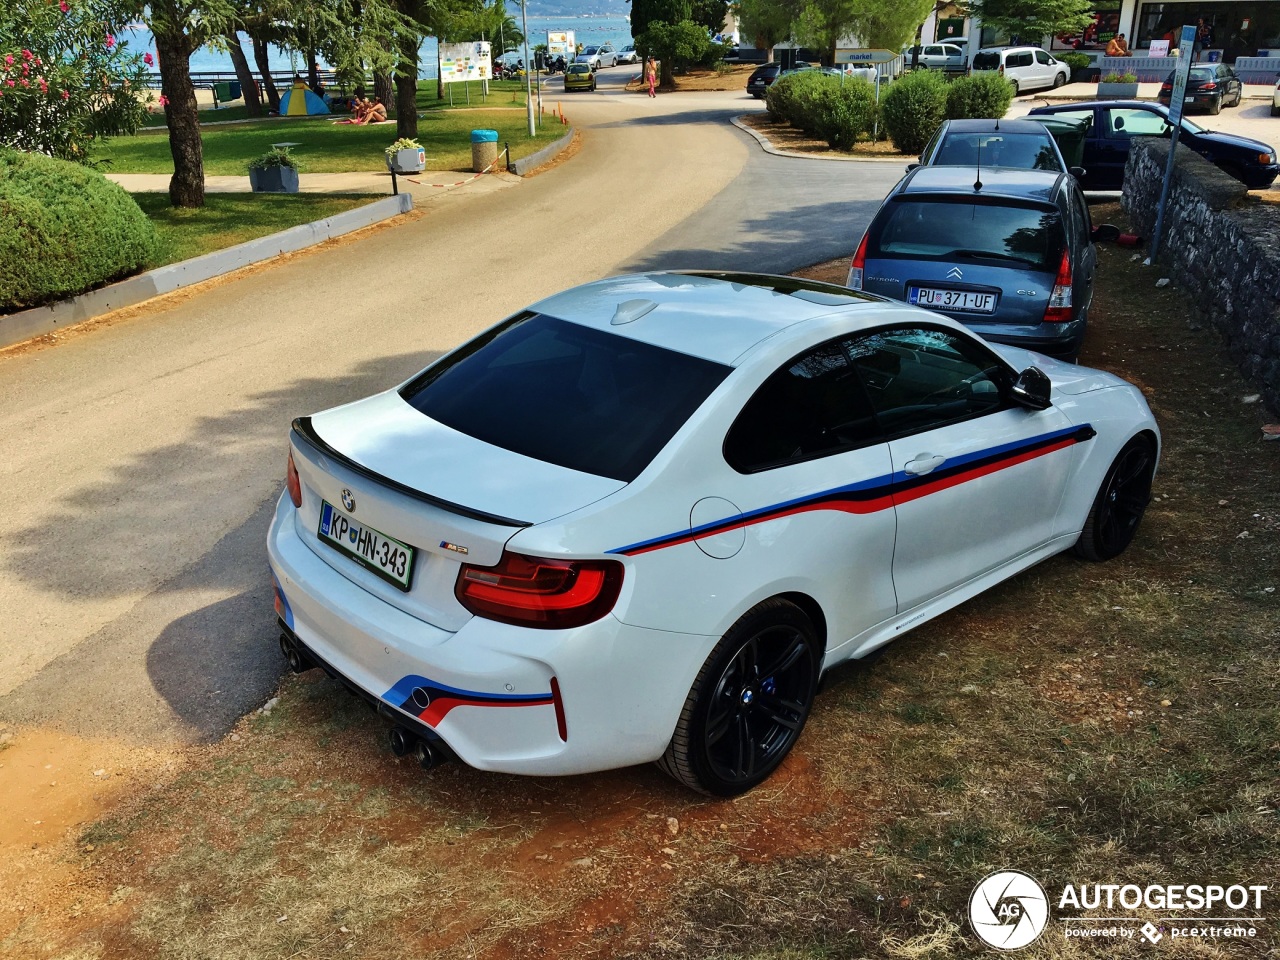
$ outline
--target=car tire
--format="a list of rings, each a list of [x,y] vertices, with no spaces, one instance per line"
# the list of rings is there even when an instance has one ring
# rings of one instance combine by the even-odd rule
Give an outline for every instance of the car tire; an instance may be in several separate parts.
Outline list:
[[[1013,90],[1013,98],[1019,96],[1020,91],[1018,82],[1015,80],[1009,80]]]
[[[1211,103],[1208,111],[1210,115],[1214,115],[1215,116],[1220,114],[1222,107],[1222,98],[1217,96]]]
[[[1053,85],[1053,89],[1057,89],[1067,82],[1067,76],[1061,72],[1055,74]]]
[[[1103,561],[1111,559],[1123,552],[1132,541],[1151,495],[1151,487],[1156,464],[1155,442],[1145,434],[1131,439],[1122,449],[1108,470],[1074,549],[1077,555],[1092,561]]]
[[[699,672],[688,695],[671,740],[658,766],[670,776],[693,790],[713,796],[730,797],[744,793],[765,780],[779,766],[801,734],[816,694],[822,651],[811,619],[792,603],[774,597],[757,605],[738,619],[717,644]]]
[[[1280,116],[1280,106],[1278,106],[1273,103],[1271,107],[1270,115],[1273,117]]]

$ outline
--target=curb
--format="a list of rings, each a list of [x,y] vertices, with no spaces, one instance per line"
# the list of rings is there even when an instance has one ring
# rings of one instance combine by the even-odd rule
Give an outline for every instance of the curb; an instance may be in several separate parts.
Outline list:
[[[329,217],[184,261],[164,266],[64,301],[0,317],[0,350],[60,328],[83,322],[113,311],[291,252],[303,249],[399,215],[412,209],[412,195],[402,193]]]
[[[737,127],[756,139],[764,151],[777,156],[819,161],[844,162],[895,163],[901,164],[913,162],[910,158],[898,157],[816,156],[782,149],[774,146],[768,137],[746,124],[742,122],[742,117],[731,117],[730,122]]]
[[[513,171],[516,175],[523,176],[528,172],[552,160],[568,147],[572,139],[574,128],[569,126],[565,135],[532,155],[513,161],[512,166]]]

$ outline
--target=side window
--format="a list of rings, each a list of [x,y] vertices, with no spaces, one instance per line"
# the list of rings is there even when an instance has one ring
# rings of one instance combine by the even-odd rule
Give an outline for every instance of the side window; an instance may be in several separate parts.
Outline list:
[[[867,445],[880,439],[875,419],[861,385],[840,343],[830,342],[812,350],[784,366],[768,378],[745,405],[726,437],[723,452],[728,463],[739,472],[753,472]]]
[[[1010,380],[1007,367],[985,347],[964,335],[940,328],[897,328],[851,339],[845,346],[866,387],[878,420],[885,434],[890,437],[920,432],[981,416],[1004,408]]]
[[[1161,115],[1146,110],[1131,108],[1112,108],[1107,111],[1109,132],[1112,137],[1163,136],[1168,125]]]
[[[1052,58],[1043,50],[1036,50],[1035,55],[1037,62],[1043,65],[1047,65],[1054,62]]]
[[[1029,52],[1016,55],[1010,58],[1011,65],[1017,67],[1028,67],[1032,65],[1032,56]]]
[[[1092,229],[1091,220],[1086,203],[1081,192],[1077,190],[1070,190],[1070,199],[1073,228],[1081,242],[1090,242]]]

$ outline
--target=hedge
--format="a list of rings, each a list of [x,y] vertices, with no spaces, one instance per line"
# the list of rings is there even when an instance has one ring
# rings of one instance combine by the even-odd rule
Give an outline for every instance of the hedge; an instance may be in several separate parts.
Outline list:
[[[157,252],[158,242],[154,227],[128,193],[96,171],[77,164],[40,155],[0,149],[0,311],[11,311],[69,297],[128,275],[147,265]]]
[[[876,113],[874,88],[863,78],[841,78],[814,70],[786,74],[773,83],[766,94],[766,104],[770,117],[777,122],[785,122],[827,142],[834,149],[849,151],[861,136],[870,132]]]
[[[1003,118],[1009,109],[1013,98],[1013,87],[1003,76],[989,73],[981,73],[974,75],[957,78],[950,83],[946,98],[946,115],[948,119]]]
[[[922,70],[905,74],[890,85],[888,91],[882,95],[880,110],[885,128],[896,149],[904,153],[919,154],[946,115],[948,85],[938,71]]]

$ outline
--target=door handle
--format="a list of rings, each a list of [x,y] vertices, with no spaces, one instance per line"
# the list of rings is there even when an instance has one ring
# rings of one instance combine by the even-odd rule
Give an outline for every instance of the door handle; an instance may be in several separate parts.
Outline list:
[[[904,472],[911,476],[920,476],[928,474],[945,462],[946,458],[942,456],[921,454],[914,459],[905,463]]]

